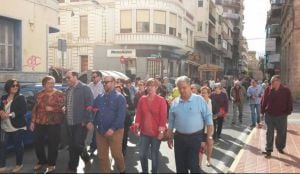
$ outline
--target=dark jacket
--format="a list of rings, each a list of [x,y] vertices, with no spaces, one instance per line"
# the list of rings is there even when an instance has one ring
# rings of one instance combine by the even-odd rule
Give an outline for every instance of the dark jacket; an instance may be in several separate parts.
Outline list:
[[[264,114],[266,113],[271,115],[274,116],[285,116],[290,115],[293,110],[293,103],[292,96],[290,90],[286,87],[282,85],[281,84],[278,91],[276,91],[269,86],[270,87],[267,87],[262,98],[261,105],[261,113]]]
[[[10,117],[10,121],[11,121],[13,127],[18,128],[20,128],[26,126],[25,113],[26,115],[27,110],[25,97],[22,95],[16,95],[13,100],[12,104],[11,105],[10,111],[11,113],[15,113],[15,117]],[[8,97],[7,93],[5,96],[4,94],[1,98],[0,110],[4,110],[4,101],[6,101]]]
[[[212,101],[212,110],[213,114],[218,114],[220,112],[220,108],[223,107],[226,113],[228,113],[228,99],[225,93],[221,92],[220,94],[217,94],[213,92],[210,97]]]
[[[92,116],[86,108],[93,105],[93,95],[91,89],[86,85],[80,82],[75,86],[73,93],[73,119],[74,125],[77,124],[83,123],[85,124],[88,122],[93,122],[93,118]],[[69,87],[66,91],[66,95],[67,94],[70,92],[70,88]],[[67,98],[66,101],[65,105],[67,106]]]

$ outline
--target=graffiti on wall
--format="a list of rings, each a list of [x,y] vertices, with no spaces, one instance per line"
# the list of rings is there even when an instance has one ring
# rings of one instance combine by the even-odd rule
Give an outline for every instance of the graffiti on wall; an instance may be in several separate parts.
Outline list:
[[[24,66],[28,67],[32,69],[32,71],[35,71],[35,68],[41,64],[41,58],[38,56],[33,55],[29,57],[28,57],[26,61],[26,64]]]

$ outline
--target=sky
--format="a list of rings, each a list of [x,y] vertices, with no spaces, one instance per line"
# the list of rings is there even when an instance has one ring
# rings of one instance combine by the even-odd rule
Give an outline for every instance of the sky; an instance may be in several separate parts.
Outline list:
[[[261,56],[264,55],[265,45],[265,40],[264,38],[266,37],[265,28],[267,16],[267,12],[270,8],[270,0],[245,0],[244,3],[245,8],[244,13],[245,18],[244,19],[244,27],[243,36],[246,37],[246,38],[248,42],[248,46],[249,50],[257,52],[257,56]]]

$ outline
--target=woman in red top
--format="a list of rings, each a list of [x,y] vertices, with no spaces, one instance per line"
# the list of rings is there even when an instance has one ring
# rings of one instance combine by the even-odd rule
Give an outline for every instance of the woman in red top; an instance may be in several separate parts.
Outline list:
[[[64,93],[54,88],[55,82],[55,78],[51,76],[47,76],[43,78],[42,83],[44,89],[37,94],[35,106],[33,107],[30,128],[33,132],[34,136],[34,142],[36,155],[38,159],[38,163],[34,166],[34,170],[40,170],[44,165],[48,165],[45,173],[53,172],[55,169],[56,161],[58,153],[58,147],[60,140],[60,126],[65,118],[63,113],[64,101]],[[46,155],[44,148],[45,146],[44,141],[47,136],[48,148],[48,158]]]
[[[159,159],[159,151],[161,140],[163,137],[163,133],[166,128],[167,108],[166,102],[164,98],[156,94],[156,91],[158,87],[158,83],[152,78],[151,78],[146,81],[147,94],[141,97],[138,103],[136,114],[135,126],[140,130],[140,147],[139,151],[141,164],[143,173],[148,173],[148,151],[150,144],[151,146],[152,173],[158,173]]]

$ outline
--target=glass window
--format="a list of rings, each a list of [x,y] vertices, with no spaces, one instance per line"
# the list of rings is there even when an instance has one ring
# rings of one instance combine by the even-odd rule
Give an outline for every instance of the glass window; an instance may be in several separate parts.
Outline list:
[[[88,37],[88,16],[86,15],[82,16],[80,16],[80,37]]]
[[[15,63],[20,57],[20,49],[19,45],[21,45],[21,39],[19,38],[21,30],[19,21],[14,20],[2,17],[0,17],[0,69],[3,70],[13,70],[17,67],[15,67]]]
[[[136,31],[139,32],[149,32],[150,26],[150,15],[149,10],[137,10],[137,15],[136,19],[137,17]]]
[[[176,14],[172,13],[170,13],[170,17],[169,30],[169,34],[175,36],[176,36],[177,21],[177,17]]]
[[[198,32],[202,31],[202,22],[198,22],[197,25],[197,30]]]
[[[131,33],[132,31],[132,11],[130,10],[124,10],[120,12],[120,25],[121,23],[120,33]]]
[[[178,37],[181,38],[182,36],[182,19],[179,15],[178,17]]]
[[[203,0],[198,0],[198,7],[203,7]]]
[[[154,33],[157,33],[166,34],[166,12],[162,11],[154,11]]]

